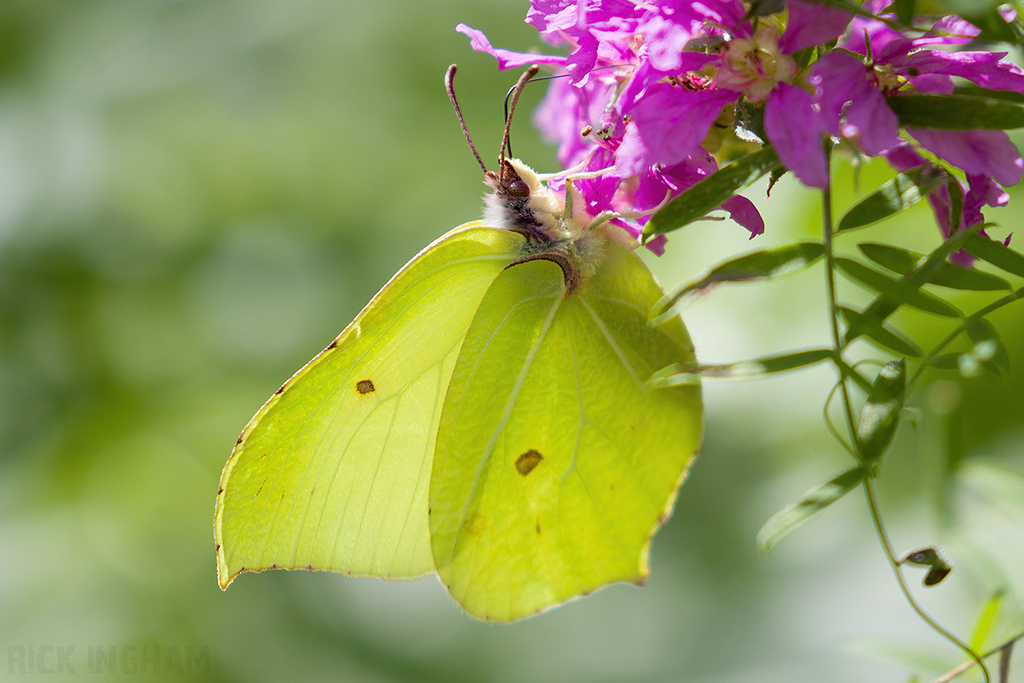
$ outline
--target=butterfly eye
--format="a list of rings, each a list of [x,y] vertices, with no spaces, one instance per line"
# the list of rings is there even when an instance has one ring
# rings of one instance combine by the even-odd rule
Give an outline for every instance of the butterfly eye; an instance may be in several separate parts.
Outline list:
[[[507,194],[509,197],[520,198],[528,198],[530,195],[530,189],[526,182],[522,180],[515,180],[507,185]]]

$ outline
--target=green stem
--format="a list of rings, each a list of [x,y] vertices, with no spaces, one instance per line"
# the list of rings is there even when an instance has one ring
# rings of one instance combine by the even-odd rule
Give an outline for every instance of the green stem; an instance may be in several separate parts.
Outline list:
[[[932,681],[931,683],[946,683],[972,667],[976,664],[976,660],[970,660],[960,665]],[[1002,652],[1013,645],[1024,637],[1024,632],[1021,632],[1003,643],[983,653],[982,658],[990,656],[998,652]]]
[[[825,249],[825,268],[829,314],[831,329],[833,348],[836,357],[842,363],[842,346],[839,326],[835,279],[835,262],[833,250],[833,216],[830,183],[822,190],[823,212],[823,242]],[[842,394],[842,402],[851,436],[854,440],[855,448],[857,429],[852,410],[849,392],[846,382],[846,375],[840,366],[839,386]],[[830,167],[830,143],[826,142],[826,160]]]
[[[990,675],[987,667],[981,657],[969,646],[939,624],[921,608],[910,592],[900,570],[900,563],[893,553],[886,533],[882,524],[870,478],[865,478],[864,485],[868,505],[875,528],[900,587],[907,601],[913,609],[931,628],[961,649],[965,653],[981,668],[986,683],[991,683]]]

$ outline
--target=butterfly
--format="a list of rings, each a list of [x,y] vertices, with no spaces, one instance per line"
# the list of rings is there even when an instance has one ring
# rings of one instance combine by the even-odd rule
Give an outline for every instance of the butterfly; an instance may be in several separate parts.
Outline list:
[[[616,581],[644,582],[651,536],[672,512],[677,490],[698,450],[703,429],[700,385],[648,388],[646,381],[659,368],[694,360],[692,340],[679,317],[648,327],[648,311],[665,294],[651,273],[609,222],[575,219],[562,196],[520,160],[506,157],[509,113],[497,171],[488,171],[465,133],[491,187],[484,219],[458,226],[422,250],[382,288],[338,337],[275,392],[244,428],[223,471],[216,500],[215,535],[219,582],[223,589],[241,572],[274,569],[326,570],[356,576],[406,580],[436,573],[455,602],[473,618],[503,622],[523,618]],[[446,84],[465,132],[453,86],[454,64],[446,75]],[[537,70],[535,66],[516,84],[514,99]]]

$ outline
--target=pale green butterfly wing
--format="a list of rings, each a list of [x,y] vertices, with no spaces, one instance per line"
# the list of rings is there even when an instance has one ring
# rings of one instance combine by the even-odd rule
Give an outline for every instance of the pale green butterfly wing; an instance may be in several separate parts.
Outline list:
[[[435,567],[453,598],[471,615],[488,620],[510,622],[618,580],[644,581],[650,537],[671,511],[677,489],[699,447],[703,429],[700,386],[648,389],[644,382],[659,368],[693,359],[692,342],[678,317],[654,329],[645,325],[649,310],[664,294],[640,258],[609,241],[604,263],[580,290],[567,296],[562,269],[550,260],[534,260],[514,265],[499,275],[483,299],[465,339],[444,404],[430,484],[430,531]]]
[[[305,568],[390,578],[413,578],[433,571],[427,520],[428,488],[436,431],[447,386],[464,337],[480,301],[495,278],[519,252],[523,239],[516,234],[472,223],[455,229],[426,248],[395,276],[328,348],[302,368],[265,404],[245,428],[222,473],[215,514],[219,582],[223,588],[240,572],[277,568]]]

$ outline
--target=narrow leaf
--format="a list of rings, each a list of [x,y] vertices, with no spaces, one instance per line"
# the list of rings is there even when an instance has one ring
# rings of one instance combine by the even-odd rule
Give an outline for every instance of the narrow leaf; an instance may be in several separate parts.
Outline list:
[[[981,31],[975,39],[989,43],[1001,43],[1020,44],[1020,34],[1018,29],[1019,19],[1009,24],[998,12],[997,7],[1001,6],[1006,7],[1001,3],[966,3],[958,6],[958,14]],[[987,11],[979,12],[984,7]]]
[[[934,272],[939,269],[948,256],[961,247],[982,226],[978,225],[959,232],[950,237],[931,253],[927,257],[924,262],[900,279],[900,286],[909,290],[916,290],[925,284]],[[872,320],[882,322],[897,309],[899,304],[892,301],[885,295],[880,295],[863,313]],[[860,333],[857,329],[852,329],[847,332],[846,342],[853,341]]]
[[[1018,276],[1024,277],[1024,256],[998,242],[972,232],[966,240],[963,248],[973,255],[1005,271]]]
[[[884,348],[894,352],[898,355],[918,358],[922,356],[923,352],[915,343],[885,324],[868,311],[861,313],[845,307],[838,307],[847,323],[848,328],[846,336],[847,342],[862,335],[867,337]]]
[[[928,278],[928,283],[959,290],[972,291],[985,291],[1012,290],[1011,285],[1005,280],[995,275],[972,268],[967,268],[947,261],[942,263]],[[926,260],[926,255],[919,252],[908,250],[885,244],[873,243],[862,243],[857,246],[867,258],[879,265],[899,275],[905,275]]]
[[[760,530],[757,537],[757,544],[760,552],[767,553],[781,540],[813,516],[836,501],[859,485],[866,478],[866,470],[859,465],[841,473],[812,489],[799,500],[789,505],[771,517]]]
[[[715,209],[742,189],[781,164],[773,148],[766,147],[758,151],[747,155],[713,173],[679,195],[653,215],[644,228],[643,239],[647,239],[655,235],[671,232],[688,224]]]
[[[973,345],[971,354],[986,370],[1005,377],[1009,376],[1010,368],[1009,354],[993,325],[987,319],[979,318],[970,321],[964,330]]]
[[[650,314],[648,325],[658,325],[673,315],[674,308],[701,295],[709,288],[725,282],[742,282],[773,279],[789,275],[805,268],[813,263],[824,254],[824,248],[822,244],[814,242],[800,242],[776,248],[755,251],[718,265],[698,281],[678,286],[668,293],[655,305]]]
[[[911,26],[913,18],[915,14],[915,0],[895,0],[894,5],[896,12],[897,20],[905,26]]]
[[[815,349],[786,354],[762,357],[730,364],[711,365],[694,363],[676,364],[667,367],[653,374],[646,384],[650,388],[661,388],[675,386],[682,384],[698,384],[702,378],[726,378],[739,379],[754,378],[765,375],[793,370],[834,358],[835,354],[831,349]]]
[[[939,369],[948,370],[957,370],[959,367],[959,358],[961,354],[955,353],[948,353],[935,356],[928,361],[928,365]]]
[[[983,608],[978,618],[970,644],[972,649],[976,652],[981,652],[990,633],[1000,606],[1005,595],[1005,591],[999,590],[989,599]]]
[[[861,455],[865,464],[869,465],[877,461],[889,446],[897,428],[904,403],[906,383],[906,361],[901,359],[889,363],[883,367],[876,378],[871,392],[862,410],[857,438]]]
[[[958,95],[916,94],[901,94],[886,97],[887,104],[896,113],[901,127],[949,130],[972,130],[976,129],[993,130],[1013,129],[1024,127],[1024,106],[997,99]]]
[[[893,278],[881,272],[868,267],[856,261],[844,258],[835,258],[834,263],[849,277],[877,291],[886,297],[889,301],[898,305],[904,303],[924,311],[947,317],[962,317],[961,313],[954,306],[932,295],[919,291],[913,291]]]
[[[935,164],[925,164],[898,175],[851,208],[840,220],[836,231],[840,232],[866,226],[904,210],[915,204],[945,182],[948,177],[942,167]]]

